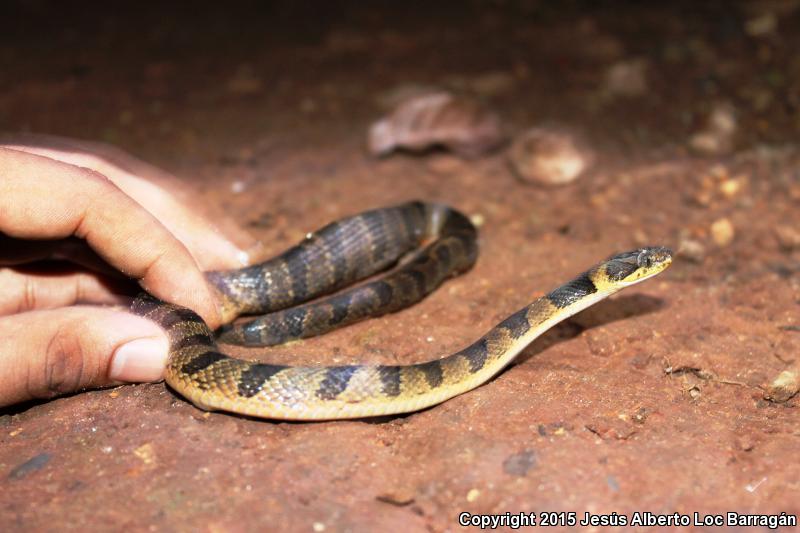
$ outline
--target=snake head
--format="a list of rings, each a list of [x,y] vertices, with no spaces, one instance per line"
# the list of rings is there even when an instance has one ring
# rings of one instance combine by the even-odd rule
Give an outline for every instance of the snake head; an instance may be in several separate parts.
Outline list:
[[[620,283],[625,286],[643,281],[665,270],[672,263],[672,252],[666,247],[646,247],[614,255],[607,259],[603,265],[606,275],[611,282]]]

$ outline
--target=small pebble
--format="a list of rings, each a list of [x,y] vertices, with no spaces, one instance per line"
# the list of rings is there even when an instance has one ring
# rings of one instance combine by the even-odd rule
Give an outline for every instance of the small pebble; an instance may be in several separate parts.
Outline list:
[[[137,448],[133,451],[134,455],[138,457],[144,464],[152,464],[154,461],[154,450],[152,444],[148,443]]]
[[[680,240],[678,245],[677,252],[678,255],[696,263],[702,262],[706,254],[705,246],[700,242],[696,240],[686,238]]]
[[[320,522],[314,522],[312,526],[313,530],[318,533],[325,531],[326,527],[324,523]]]
[[[775,235],[781,248],[786,251],[790,251],[800,249],[800,231],[793,227],[785,225],[781,225],[774,228]]]
[[[730,198],[734,197],[742,188],[744,179],[739,178],[731,178],[724,181],[719,185],[719,189],[722,194],[727,197]]]
[[[640,96],[648,91],[647,72],[647,63],[642,59],[633,59],[635,60],[620,61],[614,64],[607,70],[604,84],[605,92],[610,95],[631,97],[636,96]]]
[[[711,228],[711,234],[714,241],[719,247],[725,247],[731,244],[735,236],[735,231],[732,223],[726,218],[722,218],[712,223]]]
[[[715,132],[720,135],[729,136],[734,134],[738,126],[734,109],[732,106],[722,103],[714,106],[708,118],[708,126],[709,130]]]
[[[800,380],[796,371],[785,370],[778,375],[766,389],[765,398],[777,403],[782,403],[787,401],[793,397],[800,389]]]
[[[644,424],[649,416],[647,409],[642,407],[635,412],[631,417],[631,421],[636,424]]]
[[[689,143],[691,148],[697,152],[707,154],[716,154],[726,151],[726,147],[723,141],[718,136],[708,132],[703,131],[695,134],[691,137]]]
[[[512,168],[519,179],[524,182],[545,185],[564,185],[577,179],[590,165],[591,156],[587,151],[581,148],[574,136],[566,132],[551,129],[533,128],[518,136],[509,150],[509,160]]]
[[[695,151],[702,154],[711,155],[721,154],[731,151],[738,125],[734,108],[726,103],[718,103],[712,109],[707,118],[705,125],[689,139],[689,146]]]
[[[466,496],[466,500],[471,503],[477,500],[480,495],[480,491],[478,489],[474,488],[469,490]]]
[[[762,37],[774,33],[777,26],[777,18],[775,14],[771,12],[766,12],[751,18],[745,22],[745,30],[748,35],[755,37]]]

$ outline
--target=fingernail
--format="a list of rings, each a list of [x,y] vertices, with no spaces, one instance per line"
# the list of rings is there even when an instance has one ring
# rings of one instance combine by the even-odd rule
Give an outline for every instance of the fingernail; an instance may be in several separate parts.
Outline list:
[[[165,339],[149,338],[140,338],[126,343],[118,347],[113,355],[109,372],[109,376],[112,380],[131,382],[145,382],[156,381],[162,378],[168,354],[168,344]]]

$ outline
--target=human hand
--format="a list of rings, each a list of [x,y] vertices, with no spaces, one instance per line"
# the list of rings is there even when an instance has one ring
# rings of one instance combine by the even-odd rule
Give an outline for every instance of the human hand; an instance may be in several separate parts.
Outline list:
[[[191,212],[155,182],[167,183],[175,179],[110,147],[54,138],[38,138],[20,143],[0,142],[0,340],[0,406],[36,398],[46,398],[77,390],[129,381],[153,381],[161,378],[167,354],[167,338],[161,329],[150,321],[116,309],[83,304],[123,304],[126,278],[136,280],[145,290],[162,299],[194,309],[214,328],[220,320],[213,292],[206,283],[202,270],[240,267],[248,261],[246,249],[254,243],[243,235],[235,235],[238,247],[203,218]],[[32,262],[42,259],[67,259],[81,268],[57,269]]]

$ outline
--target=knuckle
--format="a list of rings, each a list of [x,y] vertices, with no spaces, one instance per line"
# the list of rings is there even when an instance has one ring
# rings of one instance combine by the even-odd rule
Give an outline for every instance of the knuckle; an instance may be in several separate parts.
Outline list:
[[[36,285],[31,277],[24,277],[23,280],[22,294],[18,312],[36,309],[37,295]]]
[[[47,398],[77,390],[84,384],[85,372],[85,360],[86,354],[78,333],[79,327],[71,322],[59,326],[49,341],[45,350],[43,367],[38,382],[33,391],[34,396]]]

